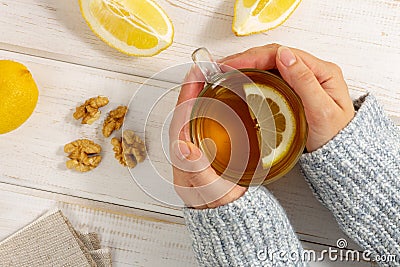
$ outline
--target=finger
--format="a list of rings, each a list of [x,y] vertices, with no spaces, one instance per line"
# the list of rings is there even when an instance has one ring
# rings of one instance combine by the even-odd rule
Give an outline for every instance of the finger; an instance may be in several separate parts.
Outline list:
[[[265,70],[271,69],[276,67],[275,63],[277,51],[280,45],[276,44],[271,44],[264,46],[256,47],[240,53],[229,56],[220,60],[221,63],[235,68],[255,68]],[[339,73],[337,69],[327,66],[333,63],[324,61],[304,51],[293,48],[289,48],[296,53],[311,70],[315,75],[320,83],[326,82]]]
[[[312,71],[319,82],[321,84],[333,78],[337,74],[329,65],[330,63],[314,56],[305,51],[294,48],[290,48],[291,51],[298,56],[299,56],[306,66]]]
[[[171,121],[169,132],[170,142],[173,142],[178,139],[183,140],[190,140],[190,136],[189,123],[192,109],[195,101],[194,100],[198,95],[203,88],[204,84],[204,77],[196,65],[193,65],[187,74],[183,82],[174,112],[173,117]]]
[[[244,52],[238,53],[219,60],[222,64],[230,66],[236,68],[256,68],[260,69],[265,70],[271,69],[276,67],[275,63],[277,51],[280,46],[279,44],[270,44],[268,45],[252,48]],[[295,48],[291,48],[303,61],[311,70],[315,75],[320,83],[323,83],[329,80],[334,76],[336,76],[341,73],[333,64],[320,59],[304,51]]]
[[[176,159],[173,167],[175,188],[181,197],[191,203],[192,206],[200,206],[207,205],[216,201],[222,198],[232,190],[236,186],[233,183],[223,179],[213,170],[209,164],[204,165],[204,157],[202,151],[193,144],[189,142],[178,141],[174,145],[172,149]],[[195,188],[198,194],[194,194],[193,188]],[[190,184],[190,188],[186,186]]]
[[[173,167],[177,169],[175,173],[179,174],[186,179],[185,181],[189,183],[193,186],[201,186],[210,183],[216,179],[204,179],[197,175],[204,172],[212,177],[215,172],[210,166],[210,162],[205,155],[201,152],[199,148],[192,143],[187,141],[178,140],[171,145],[171,151],[173,152],[170,156]]]
[[[252,48],[244,52],[238,54],[232,55],[219,61],[220,63],[231,67],[236,69],[243,68],[254,68],[264,70],[273,69],[276,65],[275,63],[277,50],[280,45],[276,44],[267,45],[253,48]]]
[[[190,178],[193,173],[187,172],[183,172],[179,168],[173,167],[174,188],[177,193],[184,202],[186,206],[190,207],[194,207],[199,209],[203,209],[209,207],[205,203],[205,201],[199,193],[196,188],[191,185]],[[183,148],[176,147],[178,148],[172,148],[171,152],[172,151],[178,155],[179,159],[186,157],[189,152]]]
[[[346,107],[351,106],[351,98],[350,100],[348,89],[340,69],[337,65],[320,59],[302,50],[291,48],[302,60],[305,64],[314,74],[321,86],[343,110]],[[244,52],[229,56],[219,61],[223,64],[237,69],[242,68],[255,68],[265,70],[274,69],[276,66],[275,60],[277,51],[280,45],[276,44],[272,44],[263,46],[250,49]]]
[[[319,112],[322,103],[326,103],[327,100],[331,99],[323,89],[320,84],[313,72],[305,64],[300,57],[293,53],[290,48],[284,47],[280,47],[277,53],[276,60],[277,66],[284,80],[288,82],[288,83],[300,97],[304,105],[304,107],[312,112]]]
[[[177,140],[191,141],[189,125],[191,118],[191,114],[195,101],[196,103],[196,98],[191,98],[177,105],[174,109],[173,117],[172,118],[169,129],[169,139],[171,144]]]
[[[177,105],[181,104],[183,102],[192,98],[196,98],[199,94],[200,92],[203,88],[205,79],[199,68],[195,65],[193,65],[187,74],[183,82],[178,99]]]
[[[298,49],[290,48],[297,56],[299,56],[304,63],[314,74],[321,86],[330,97],[343,109],[348,107],[352,107],[352,102],[349,93],[347,85],[345,81],[340,67],[333,63],[322,60],[304,51]]]

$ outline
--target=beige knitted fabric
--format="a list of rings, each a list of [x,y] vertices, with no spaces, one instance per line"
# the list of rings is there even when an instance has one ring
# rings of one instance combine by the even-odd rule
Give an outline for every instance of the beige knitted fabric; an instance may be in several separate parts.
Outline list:
[[[76,232],[76,235],[77,233],[79,239],[83,242],[86,248],[91,251],[93,250],[97,250],[101,248],[99,238],[97,234],[98,233],[86,233]]]
[[[92,258],[96,263],[98,267],[111,267],[112,265],[111,253],[109,249],[110,248],[105,248],[101,249],[99,237],[97,233],[85,233],[76,232],[80,240],[84,243],[85,247],[89,250],[89,253]]]
[[[90,255],[96,263],[97,265],[97,267],[110,267],[112,266],[112,262],[110,250],[107,248],[103,249],[100,249],[92,251],[90,251]]]
[[[0,242],[0,266],[10,266],[23,267],[28,266],[33,267],[38,266],[59,266],[106,267],[111,266],[111,255],[109,249],[103,250],[100,249],[100,243],[97,234],[91,233],[83,234],[75,231],[67,218],[58,210],[47,213],[32,223]]]

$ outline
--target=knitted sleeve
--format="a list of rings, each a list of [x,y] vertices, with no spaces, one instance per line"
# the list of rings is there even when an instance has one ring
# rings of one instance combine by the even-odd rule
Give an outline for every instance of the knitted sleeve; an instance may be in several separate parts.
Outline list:
[[[254,189],[250,188],[241,198],[229,204],[213,209],[207,209],[201,210],[184,208],[184,216],[193,241],[193,247],[199,266],[308,266],[301,261],[302,248],[282,208],[277,201],[267,189],[263,187]]]
[[[390,261],[379,263],[383,266],[400,266],[400,135],[399,130],[385,114],[375,99],[372,95],[367,95],[355,102],[357,112],[354,118],[345,129],[321,148],[311,153],[302,155],[300,162],[301,168],[317,198],[332,212],[344,232],[364,249],[370,251],[372,258],[392,257]]]

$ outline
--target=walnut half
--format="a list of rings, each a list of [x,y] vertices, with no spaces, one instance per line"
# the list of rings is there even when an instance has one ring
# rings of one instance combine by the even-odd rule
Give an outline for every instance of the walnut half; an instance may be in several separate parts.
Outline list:
[[[119,130],[121,127],[124,121],[124,119],[128,109],[126,106],[120,106],[110,112],[108,116],[104,122],[102,132],[105,137],[109,137],[112,133],[115,130]]]
[[[144,142],[131,130],[124,130],[122,140],[120,139],[114,138],[110,141],[114,148],[113,149],[115,153],[115,158],[124,166],[128,166],[129,168],[133,168],[139,163],[143,162],[146,157],[146,150]]]
[[[99,110],[99,108],[103,107],[109,103],[109,101],[107,97],[101,96],[97,96],[99,97],[94,97],[89,99],[85,101],[85,103],[78,107],[77,107],[75,112],[72,116],[77,120],[82,119],[81,123],[84,124],[91,124],[99,118],[101,113]]]
[[[101,151],[101,146],[88,139],[80,139],[67,144],[64,147],[64,152],[69,154],[67,157],[71,159],[66,162],[67,169],[74,169],[80,172],[86,172],[91,170],[95,168],[100,164],[102,157],[98,155]]]

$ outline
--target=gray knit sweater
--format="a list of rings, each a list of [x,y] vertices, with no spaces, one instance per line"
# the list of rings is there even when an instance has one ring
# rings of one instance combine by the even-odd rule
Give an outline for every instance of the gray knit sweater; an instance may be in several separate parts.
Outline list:
[[[374,97],[368,94],[355,102],[356,115],[346,128],[321,148],[311,153],[301,155],[300,164],[303,172],[316,197],[332,212],[343,231],[363,248],[371,252],[372,256],[387,255],[396,255],[396,262],[381,263],[382,266],[400,266],[400,134],[398,129],[386,116]],[[265,187],[251,188],[238,200],[215,209],[198,210],[184,207],[184,216],[193,241],[193,247],[199,266],[308,266],[307,262],[301,257],[303,249],[284,211],[277,201]]]

